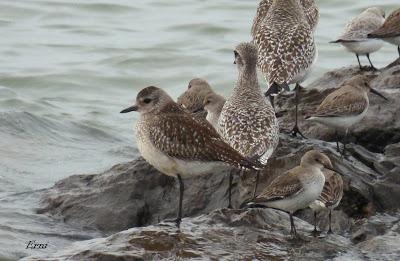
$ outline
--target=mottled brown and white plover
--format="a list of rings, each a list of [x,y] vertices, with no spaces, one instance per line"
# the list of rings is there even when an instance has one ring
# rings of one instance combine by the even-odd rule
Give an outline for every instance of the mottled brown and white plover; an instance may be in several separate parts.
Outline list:
[[[314,228],[313,235],[317,236],[319,233],[317,229],[317,212],[320,212],[325,209],[329,209],[329,227],[328,234],[332,234],[331,222],[332,210],[336,208],[339,204],[343,196],[343,180],[340,174],[333,171],[328,170],[324,170],[323,173],[325,177],[325,183],[320,197],[309,206],[314,212]]]
[[[346,138],[350,127],[359,122],[366,116],[369,106],[369,102],[368,93],[371,92],[386,100],[388,99],[370,86],[370,75],[358,75],[347,81],[338,89],[333,92],[326,97],[319,106],[314,114],[307,118],[307,120],[317,122],[330,127],[335,128],[336,131],[344,129],[346,134],[342,155],[344,155],[346,146]],[[337,142],[338,152],[339,150],[339,145]]]
[[[250,207],[265,207],[277,209],[287,212],[290,216],[291,228],[291,234],[296,236],[297,234],[292,214],[298,210],[306,208],[313,202],[318,199],[322,192],[325,181],[325,177],[322,171],[324,169],[333,170],[332,164],[329,158],[324,154],[315,150],[311,150],[304,154],[301,160],[300,166],[294,168],[277,177],[258,197],[247,205]]]
[[[182,216],[182,204],[184,189],[184,184],[182,178],[210,173],[228,164],[239,168],[254,169],[257,165],[246,159],[226,143],[218,134],[212,126],[205,121],[201,124],[190,114],[186,112],[176,103],[172,99],[168,94],[161,89],[153,86],[150,86],[140,91],[137,96],[135,105],[121,111],[121,113],[126,113],[134,111],[138,111],[140,116],[136,124],[136,135],[137,145],[140,152],[144,159],[165,175],[176,177],[179,182],[180,191],[178,213],[176,221],[179,228]]]
[[[381,39],[387,42],[397,46],[398,50],[399,58],[400,56],[400,9],[397,9],[389,15],[389,16],[385,21],[385,22],[381,27],[374,31],[367,35],[370,39],[371,38]]]
[[[179,104],[189,112],[195,116],[201,118],[206,118],[207,113],[204,109],[203,101],[207,94],[214,92],[210,85],[206,80],[199,78],[194,78],[189,82],[187,90],[183,94],[178,97],[177,102]]]
[[[259,54],[258,65],[269,85],[266,97],[277,93],[283,88],[290,91],[289,84],[296,84],[296,122],[292,132],[293,135],[301,134],[298,127],[298,104],[300,85],[307,77],[311,71],[312,65],[316,62],[317,56],[317,49],[314,40],[314,34],[313,29],[308,20],[302,6],[298,0],[275,0],[270,7],[261,25],[253,37],[253,41],[258,47]]]
[[[363,69],[360,62],[359,55],[366,55],[372,69],[376,70],[372,63],[370,59],[370,54],[377,51],[382,48],[384,42],[379,39],[374,39],[368,38],[368,34],[376,30],[382,26],[385,20],[385,11],[378,7],[372,7],[367,9],[359,15],[352,19],[346,26],[342,35],[336,40],[330,43],[339,43],[343,45],[348,51],[353,53],[356,55],[359,65],[360,69]]]
[[[262,0],[259,4],[256,14],[254,18],[252,27],[251,31],[251,35],[254,37],[257,33],[260,26],[260,25],[264,23],[264,20],[274,0]],[[319,10],[314,0],[300,0],[300,4],[301,4],[304,10],[307,19],[309,24],[315,32],[319,19]]]
[[[220,132],[220,127],[218,124],[219,118],[223,107],[226,101],[226,99],[222,96],[215,93],[210,93],[205,97],[204,102],[204,108],[207,112],[207,114],[206,118],[208,122],[210,122],[217,131]]]
[[[263,95],[260,88],[257,77],[257,47],[250,43],[241,43],[234,49],[235,60],[238,70],[238,78],[232,95],[225,103],[221,112],[218,124],[220,127],[220,132],[222,136],[231,146],[245,157],[259,162],[265,165],[277,146],[279,141],[279,127],[274,110],[270,103]],[[259,172],[257,172],[257,178],[254,193],[255,194],[258,182]]]

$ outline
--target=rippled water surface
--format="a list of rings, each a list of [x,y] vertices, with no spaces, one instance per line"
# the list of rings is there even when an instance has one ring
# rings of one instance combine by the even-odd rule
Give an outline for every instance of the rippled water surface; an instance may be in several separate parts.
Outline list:
[[[38,206],[40,190],[50,186],[62,178],[79,173],[96,173],[122,161],[131,160],[135,153],[135,146],[131,129],[136,115],[120,115],[119,111],[133,101],[138,90],[151,84],[162,87],[175,97],[185,89],[189,80],[197,76],[206,78],[219,91],[227,95],[231,91],[236,75],[231,49],[240,41],[248,41],[251,24],[258,1],[242,0],[176,0],[172,1],[128,0],[103,1],[99,0],[1,0],[0,5],[0,132],[0,259],[13,259],[38,252],[24,249],[29,240],[46,241],[50,246],[46,251],[55,251],[73,241],[99,235],[91,231],[80,231],[42,215],[34,214]],[[398,0],[375,1],[371,0],[320,0],[321,20],[316,35],[319,51],[319,59],[311,80],[334,68],[356,63],[355,57],[344,52],[342,48],[327,43],[340,33],[347,19],[368,6],[378,4],[391,11],[399,4]],[[394,46],[386,45],[380,52],[371,56],[378,67],[388,64],[397,54]]]

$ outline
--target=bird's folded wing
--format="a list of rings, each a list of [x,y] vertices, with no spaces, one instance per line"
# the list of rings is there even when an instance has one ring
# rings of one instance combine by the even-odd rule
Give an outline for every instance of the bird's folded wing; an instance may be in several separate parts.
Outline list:
[[[336,174],[332,174],[329,178],[326,179],[324,187],[322,192],[319,198],[319,200],[325,204],[325,205],[330,206],[335,204],[339,201],[340,201],[343,195],[343,181],[340,175]]]
[[[344,91],[339,93],[335,92],[327,96],[323,102],[321,103],[316,112],[313,116],[316,117],[336,117],[356,115],[360,114],[364,111],[367,106],[367,100],[363,96],[363,95],[354,91]]]
[[[394,37],[400,36],[400,9],[390,15],[387,19],[383,26],[378,29],[374,31],[370,34],[371,36],[383,38]]]
[[[300,181],[297,176],[296,168],[291,171],[289,171],[275,179],[254,201],[254,202],[258,203],[272,201],[282,199],[289,198],[298,194],[304,189]]]
[[[159,121],[156,120],[152,121],[155,126],[149,126],[149,137],[156,148],[171,157],[184,160],[208,162],[213,161],[220,161],[237,166],[250,167],[252,164],[243,157],[226,143],[222,139],[211,125],[205,121],[201,124],[186,113],[172,114],[163,114]]]

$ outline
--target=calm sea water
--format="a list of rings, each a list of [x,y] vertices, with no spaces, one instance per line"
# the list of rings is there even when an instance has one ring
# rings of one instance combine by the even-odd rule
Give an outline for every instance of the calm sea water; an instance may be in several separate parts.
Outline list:
[[[99,235],[94,232],[77,230],[67,225],[56,222],[49,217],[35,214],[35,210],[39,205],[40,190],[52,186],[54,182],[73,174],[94,173],[107,169],[116,163],[132,159],[136,152],[131,129],[136,116],[119,115],[119,111],[130,104],[140,89],[149,85],[154,85],[164,88],[175,98],[183,91],[192,77],[204,77],[220,92],[228,95],[236,78],[232,49],[238,42],[250,40],[249,32],[258,1],[240,0],[176,0],[172,1],[160,0],[73,0],[1,0],[0,5],[0,122],[0,260],[7,259],[15,260],[24,255],[37,254],[36,250],[26,250],[25,246],[30,239],[50,243],[47,252],[56,251],[76,240]],[[316,35],[319,51],[319,60],[310,81],[331,69],[356,63],[355,58],[338,46],[327,43],[340,33],[347,19],[357,14],[366,7],[379,4],[389,11],[399,6],[398,0],[375,1],[371,0],[320,0],[321,20]],[[377,66],[384,66],[393,60],[397,54],[394,46],[387,45],[379,52],[371,56]]]

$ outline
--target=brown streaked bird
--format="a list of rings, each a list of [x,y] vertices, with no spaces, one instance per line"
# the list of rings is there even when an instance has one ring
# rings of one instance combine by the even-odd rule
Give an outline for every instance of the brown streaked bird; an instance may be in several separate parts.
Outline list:
[[[368,34],[374,31],[382,26],[385,20],[385,14],[384,10],[378,7],[370,7],[363,12],[359,15],[352,19],[346,26],[342,35],[335,41],[330,42],[333,43],[339,43],[345,47],[348,51],[353,53],[356,55],[360,70],[364,69],[361,65],[359,57],[361,55],[365,55],[369,62],[372,69],[377,70],[372,63],[370,59],[370,54],[377,51],[382,48],[383,44],[382,40],[376,39],[372,39],[368,38]]]
[[[381,27],[367,35],[370,38],[382,39],[382,40],[397,46],[398,50],[399,58],[400,56],[400,8],[390,14]]]
[[[338,89],[333,92],[326,97],[319,106],[314,114],[307,118],[307,120],[317,122],[335,129],[337,134],[338,130],[345,130],[344,147],[341,155],[345,155],[346,144],[345,144],[348,133],[350,127],[359,122],[366,116],[369,106],[369,102],[368,93],[370,92],[377,95],[386,100],[388,99],[370,86],[370,81],[373,76],[365,75],[367,76],[359,75],[347,81]],[[340,152],[338,140],[337,141],[337,150]]]
[[[234,50],[235,61],[238,71],[238,78],[232,94],[223,106],[218,123],[221,135],[231,146],[245,157],[259,162],[265,166],[270,157],[271,157],[279,142],[279,128],[274,109],[262,93],[258,81],[256,68],[258,56],[256,46],[251,43],[240,43]],[[259,171],[257,174],[253,196],[256,194],[259,177]]]
[[[258,197],[248,204],[249,207],[264,207],[278,209],[288,213],[290,217],[291,229],[291,235],[296,236],[297,234],[293,218],[293,214],[298,210],[306,208],[313,202],[318,199],[322,192],[325,181],[325,177],[322,171],[324,169],[333,170],[332,164],[329,158],[324,154],[316,150],[311,150],[304,154],[301,160],[300,166],[294,168],[277,177]]]
[[[138,93],[135,105],[121,111],[121,113],[126,113],[134,111],[138,111],[140,116],[136,124],[136,139],[138,148],[144,159],[163,174],[178,178],[180,191],[178,213],[176,221],[178,228],[182,217],[182,205],[184,189],[184,184],[182,178],[195,176],[210,173],[226,165],[234,166],[239,168],[252,169],[256,169],[257,164],[254,164],[245,158],[223,141],[214,128],[205,121],[201,124],[191,115],[183,110],[178,104],[174,102],[170,96],[160,88],[152,86],[145,88]]]
[[[317,50],[314,39],[314,33],[303,7],[298,0],[274,0],[268,10],[264,18],[258,27],[253,37],[253,41],[258,47],[259,56],[258,59],[258,66],[262,72],[264,77],[268,82],[269,88],[265,95],[271,97],[280,92],[282,88],[290,91],[289,84],[296,84],[295,88],[296,92],[295,124],[291,132],[295,136],[298,134],[304,137],[298,127],[298,105],[300,85],[308,76],[317,59]],[[318,9],[314,3],[314,9]],[[257,25],[257,18],[255,23]]]
[[[319,21],[319,10],[314,0],[300,0],[300,3],[303,8],[306,15],[306,17],[310,26],[312,27],[313,31],[315,31]],[[251,32],[251,34],[254,38],[257,33],[260,26],[260,25],[264,23],[264,20],[274,0],[262,0],[259,4],[256,14],[254,18],[252,27]]]
[[[220,132],[218,123],[222,109],[226,101],[226,99],[222,96],[215,93],[209,93],[205,98],[203,104],[204,104],[204,108],[207,112],[207,114],[206,118],[209,123],[219,132]]]
[[[204,109],[204,105],[203,104],[205,96],[210,93],[214,93],[214,92],[209,83],[205,80],[201,78],[194,78],[189,82],[187,90],[183,94],[178,97],[177,102],[179,104],[195,116],[201,118],[206,118],[207,113]]]
[[[314,228],[313,235],[316,236],[320,233],[317,230],[317,212],[320,212],[325,209],[329,209],[329,227],[328,234],[332,234],[331,222],[332,210],[336,208],[339,204],[343,196],[343,180],[340,174],[329,170],[324,170],[323,173],[325,176],[325,183],[320,197],[309,206],[314,212]]]

